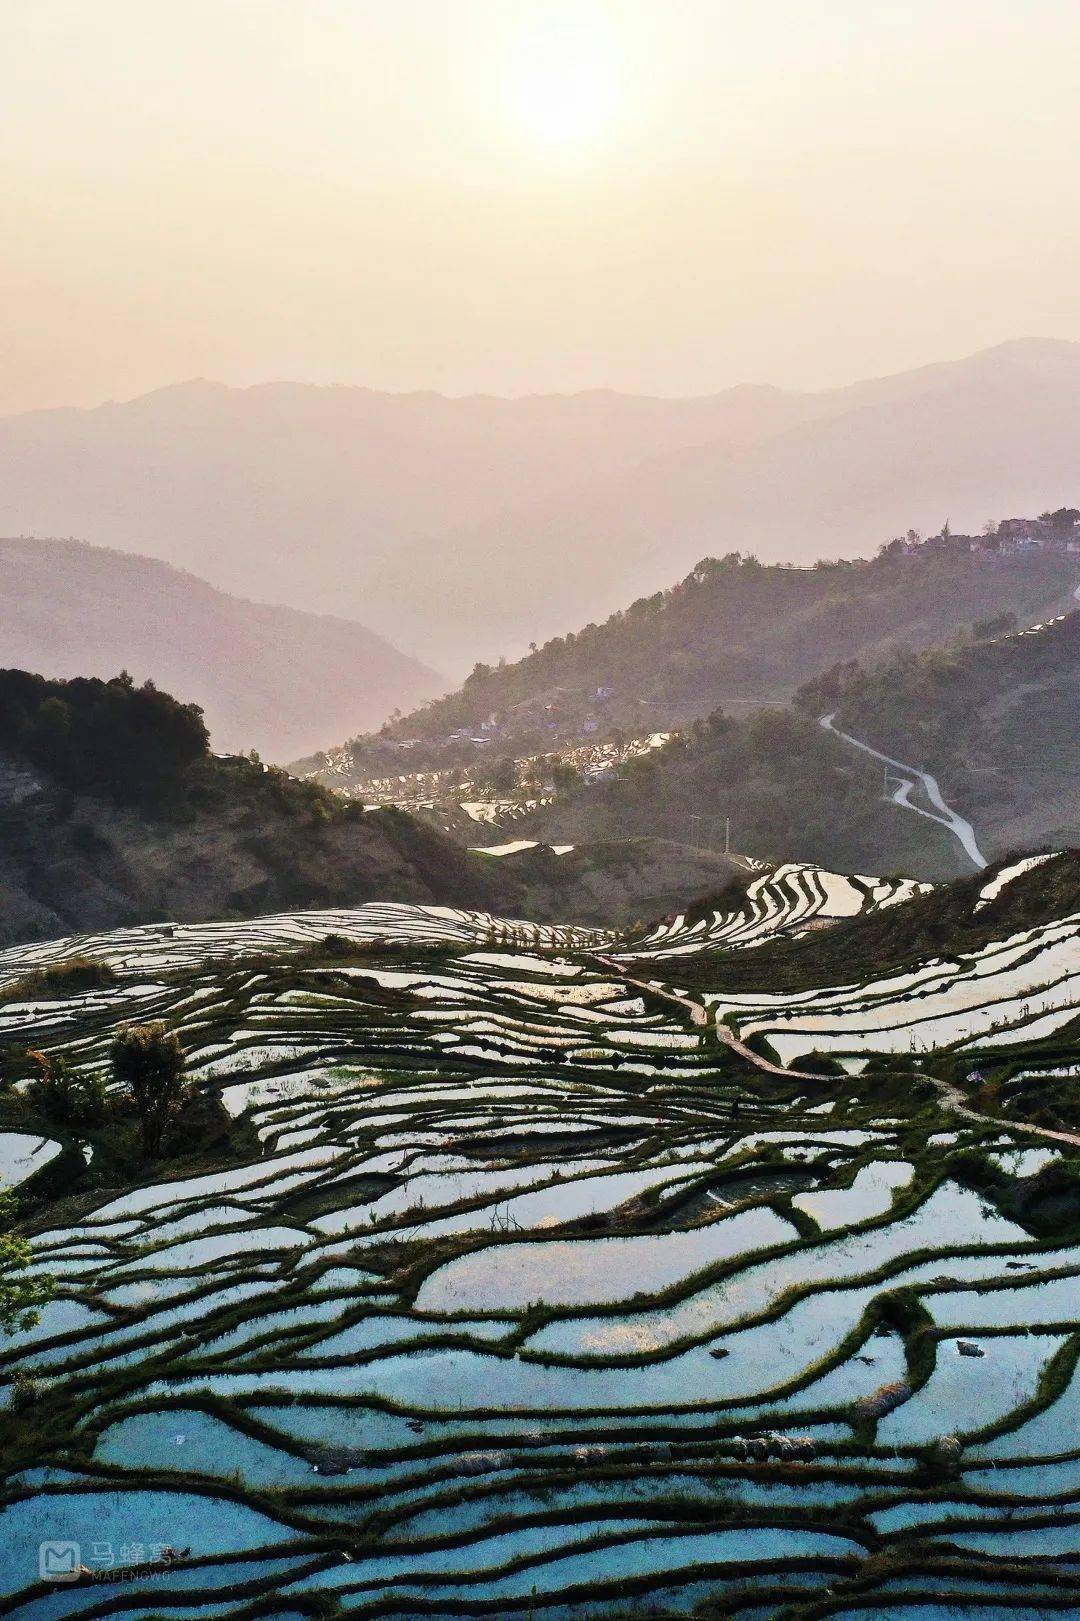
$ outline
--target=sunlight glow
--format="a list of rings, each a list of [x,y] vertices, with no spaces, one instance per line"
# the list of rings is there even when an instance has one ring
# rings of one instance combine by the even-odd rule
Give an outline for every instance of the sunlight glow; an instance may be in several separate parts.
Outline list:
[[[535,143],[545,147],[565,149],[589,144],[610,125],[618,106],[620,87],[619,58],[611,31],[592,22],[550,22],[521,38],[511,63],[507,89],[507,101],[514,117]]]

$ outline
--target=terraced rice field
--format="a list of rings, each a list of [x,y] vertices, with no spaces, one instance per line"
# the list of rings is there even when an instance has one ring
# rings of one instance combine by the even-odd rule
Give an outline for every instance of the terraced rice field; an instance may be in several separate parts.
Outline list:
[[[966,1148],[1021,1179],[1043,1167],[1047,1151],[1026,1134],[944,1123],[932,1100],[880,1103],[855,1077],[812,1085],[758,1074],[670,1003],[641,993],[588,955],[594,937],[439,909],[384,906],[216,926],[143,929],[0,954],[0,986],[77,948],[116,967],[119,986],[58,1002],[0,1005],[0,1041],[61,1047],[86,1068],[104,1067],[109,1037],[123,1019],[163,1018],[180,1031],[193,1077],[252,1125],[262,1151],[245,1164],[101,1193],[63,1223],[37,1222],[33,1264],[58,1282],[37,1326],[0,1342],[0,1396],[22,1456],[0,1514],[0,1613],[26,1617],[374,1615],[613,1616],[687,1613],[708,1600],[744,1618],[798,1614],[1039,1616],[1074,1612],[1080,1600],[1080,1343],[1075,1327],[1080,1247],[1036,1234],[948,1174],[948,1156]],[[1047,929],[909,992],[928,1020],[947,995],[950,1040],[996,1042],[965,987],[990,985],[1015,1000],[1024,964],[1039,963],[1045,984],[1071,983],[1060,930]],[[792,1001],[797,1031],[823,1040],[810,1018],[844,1019],[843,1041],[890,1034],[872,1015],[907,986]],[[77,1542],[79,1582],[41,1581],[39,1544]],[[383,944],[356,961],[291,955],[330,934]],[[24,1167],[42,1145],[0,1142],[0,1166]]]
[[[662,925],[628,948],[628,953],[638,957],[672,958],[714,948],[748,948],[778,937],[796,938],[815,928],[867,912],[878,911],[928,891],[931,886],[909,879],[883,879],[842,874],[807,863],[789,862],[768,871],[749,884],[745,907],[729,912],[715,912],[689,925],[684,914]]]
[[[870,982],[802,993],[734,995],[720,991],[707,997],[716,1017],[725,1020],[741,1037],[758,1034],[782,1064],[795,1066],[807,1053],[860,1057],[873,1053],[920,1054],[947,1048],[990,1054],[1026,1041],[1052,1037],[1073,1023],[1080,998],[1080,918],[1065,918],[993,942],[981,950],[962,957],[934,959],[905,974],[890,974]]]

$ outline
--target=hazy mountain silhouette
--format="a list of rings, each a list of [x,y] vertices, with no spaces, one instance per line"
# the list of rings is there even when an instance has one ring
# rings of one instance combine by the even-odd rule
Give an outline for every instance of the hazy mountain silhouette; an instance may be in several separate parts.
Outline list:
[[[1080,344],[1022,339],[964,359],[813,395],[750,386],[690,401],[637,398],[604,391],[516,400],[380,394],[369,390],[281,384],[239,390],[200,380],[94,410],[37,412],[0,421],[0,529],[79,533],[92,541],[152,552],[236,592],[354,616],[452,671],[607,613],[637,594],[657,589],[704,554],[754,550],[766,561],[861,554],[902,526],[977,528],[986,517],[1036,511],[1075,496],[1077,431],[1080,426]]]
[[[151,559],[71,541],[0,539],[0,665],[26,668],[51,677],[113,676],[126,667],[138,681],[150,677],[160,686],[179,691],[203,708],[215,748],[227,750],[255,748],[271,760],[285,760],[311,744],[326,743],[355,728],[358,710],[374,725],[396,707],[408,707],[441,689],[440,677],[362,626],[343,619],[258,604],[221,593],[199,579]]]

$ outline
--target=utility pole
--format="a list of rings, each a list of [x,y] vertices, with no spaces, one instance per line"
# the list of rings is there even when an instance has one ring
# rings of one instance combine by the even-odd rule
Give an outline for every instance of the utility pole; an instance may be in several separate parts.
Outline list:
[[[725,816],[725,855],[730,855],[730,816]]]

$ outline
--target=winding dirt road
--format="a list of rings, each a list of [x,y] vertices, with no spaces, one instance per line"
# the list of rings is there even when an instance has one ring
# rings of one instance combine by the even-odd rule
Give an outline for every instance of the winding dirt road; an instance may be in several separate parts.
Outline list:
[[[1035,1134],[1042,1138],[1080,1148],[1080,1135],[1038,1126],[1024,1122],[1017,1122],[1001,1117],[995,1117],[973,1110],[965,1103],[963,1095],[955,1085],[928,1075],[919,1071],[919,1078],[930,1081],[936,1089],[943,1108],[963,1118],[982,1124]]]
[[[834,724],[835,716],[834,712],[820,718],[819,724],[825,729],[854,747],[901,772],[906,774],[905,780],[899,783],[891,796],[891,800],[903,808],[945,826],[959,842],[973,864],[981,870],[989,864],[978,846],[973,826],[948,805],[943,796],[936,778],[929,773],[896,760],[851,735],[839,730]],[[916,779],[922,784],[923,790],[936,811],[925,810],[910,802],[910,795],[916,786]]]

